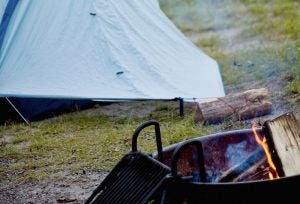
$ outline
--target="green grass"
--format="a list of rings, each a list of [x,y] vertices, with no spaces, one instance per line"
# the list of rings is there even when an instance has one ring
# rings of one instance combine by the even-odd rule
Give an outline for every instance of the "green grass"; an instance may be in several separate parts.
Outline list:
[[[299,16],[300,3],[296,1],[282,1],[280,2],[276,1],[277,3],[270,2],[266,3],[259,7],[252,2],[249,6],[251,12],[260,20],[258,24],[253,28],[257,31],[264,34],[268,39],[273,40],[298,40],[299,38],[300,25],[299,21],[300,15]],[[269,19],[267,23],[261,23],[266,21],[263,19]]]
[[[220,1],[188,0],[160,0],[161,7],[168,16],[183,32],[210,33],[194,43],[218,61],[225,88],[228,92],[232,86],[241,89],[266,86],[272,83],[278,84],[283,88],[280,97],[285,97],[287,104],[292,111],[300,106],[300,77],[299,6],[299,1],[288,0],[284,1],[278,0],[271,1],[263,0],[233,0],[224,2]],[[200,124],[195,124],[193,120],[193,111],[187,110],[184,118],[178,117],[178,109],[168,105],[157,103],[153,112],[142,117],[138,117],[129,111],[125,117],[120,117],[97,114],[90,115],[79,112],[63,115],[49,120],[34,122],[29,125],[23,124],[9,124],[0,127],[0,179],[4,181],[11,181],[13,185],[29,181],[39,181],[45,179],[62,179],[56,173],[61,171],[73,173],[77,173],[87,170],[95,171],[99,170],[108,171],[118,162],[122,155],[131,150],[131,137],[135,129],[142,123],[150,119],[155,119],[160,123],[163,142],[163,147],[196,136],[207,135],[222,130],[243,128],[243,124],[226,121],[219,126],[217,131],[215,126],[204,126]],[[248,40],[257,36],[262,37],[264,44],[274,43],[274,46],[261,46],[257,48],[233,50],[225,50],[222,36],[217,35],[228,28],[241,28],[240,33],[236,36],[237,40]],[[138,141],[138,148],[146,152],[152,152],[156,151],[153,128],[147,128],[141,134]],[[249,85],[243,88],[241,84]]]
[[[256,82],[248,88],[267,85],[274,80],[278,80],[283,91],[283,95],[294,95],[297,107],[299,99],[300,69],[299,61],[300,57],[300,2],[296,0],[289,0],[285,1],[277,0],[272,1],[258,0],[205,1],[203,0],[179,1],[161,0],[161,6],[164,11],[169,17],[183,32],[188,33],[192,32],[201,33],[210,32],[210,34],[195,41],[194,43],[219,62],[222,76],[225,88],[229,87],[238,86],[242,83],[249,82],[247,83]],[[228,50],[223,39],[224,32],[224,28],[240,29],[239,34],[234,39],[237,44],[259,37],[261,40],[259,47],[243,47],[237,50]]]
[[[214,49],[220,42],[220,40],[218,36],[213,36],[215,35],[211,36],[197,40],[195,43],[195,45],[196,45],[207,53],[210,53],[211,56],[217,55],[218,53],[218,51]]]
[[[32,122],[29,126],[25,124],[19,124],[3,126],[0,129],[0,140],[5,141],[1,143],[0,156],[1,160],[9,165],[2,165],[0,168],[0,179],[13,179],[15,183],[45,179],[59,171],[66,171],[72,173],[79,173],[85,170],[98,171],[96,170],[109,171],[119,161],[123,154],[131,150],[131,138],[134,131],[140,124],[150,119],[158,119],[161,125],[162,142],[164,146],[195,136],[211,133],[210,128],[204,128],[200,125],[194,124],[192,114],[189,112],[183,120],[178,114],[175,109],[170,110],[169,108],[158,104],[157,109],[149,116],[142,118],[132,116],[125,119],[117,119],[114,117],[105,117],[102,115],[86,116],[79,112],[67,114],[49,120],[37,122]],[[138,141],[138,149],[150,153],[156,151],[154,128],[149,127],[143,130],[140,135]],[[6,177],[11,174],[18,174],[18,179]]]
[[[283,78],[287,75],[293,75],[292,81],[297,84],[299,81],[299,73],[297,73],[299,66],[299,56],[297,56],[295,52],[295,48],[288,46],[283,46],[275,50],[272,48],[257,49],[245,51],[242,51],[238,53],[234,53],[221,58],[219,58],[220,65],[223,78],[226,85],[233,85],[240,84],[244,82],[255,82],[261,85],[269,83],[273,80],[275,80],[279,78]],[[289,81],[285,80],[286,84],[289,85]]]

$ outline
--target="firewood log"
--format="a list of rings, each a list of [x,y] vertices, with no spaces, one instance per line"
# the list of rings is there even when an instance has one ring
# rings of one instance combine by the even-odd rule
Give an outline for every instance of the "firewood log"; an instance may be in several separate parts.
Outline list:
[[[300,174],[300,126],[296,118],[293,113],[289,112],[273,119],[265,121],[263,125],[263,129],[266,135],[267,143],[269,147],[272,157],[272,159],[276,167],[278,173],[280,177],[283,176],[290,176]]]
[[[265,180],[269,179],[268,175],[269,171],[269,168],[266,157],[263,157],[263,158],[248,169],[243,172],[233,179],[232,182],[239,182],[250,181],[261,180]]]
[[[212,124],[222,122],[229,119],[234,120],[244,120],[266,115],[272,112],[272,104],[269,100],[269,94],[267,88],[263,88],[259,89],[254,89],[239,93],[231,94],[225,95],[227,96],[217,98],[210,101],[200,102],[195,103],[194,114],[194,122],[198,123],[202,122],[206,124]]]
[[[260,161],[261,159],[265,157],[265,154],[263,149],[261,148],[259,148],[255,151],[244,160],[242,162],[235,165],[226,171],[222,173],[222,175],[217,178],[215,182],[228,182],[232,181],[237,177],[254,165]]]

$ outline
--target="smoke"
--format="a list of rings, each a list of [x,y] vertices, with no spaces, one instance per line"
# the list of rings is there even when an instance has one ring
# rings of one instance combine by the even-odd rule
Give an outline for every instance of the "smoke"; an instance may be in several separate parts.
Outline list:
[[[249,153],[246,149],[247,145],[247,141],[242,141],[242,142],[235,144],[228,145],[228,146],[225,153],[225,158],[227,162],[229,168],[239,163],[245,159],[249,154]]]
[[[215,0],[194,0],[176,1],[171,2],[166,0],[161,0],[161,7],[165,12],[172,20],[176,24],[184,30],[185,29],[197,31],[213,29],[211,30],[217,30],[226,28],[230,23],[227,17],[229,15],[224,11],[224,7],[229,7],[233,3],[232,0],[227,0],[225,3],[221,1]]]
[[[262,42],[258,38],[247,41],[243,39],[242,43],[238,40],[239,36],[245,27],[249,27],[257,20],[249,13],[244,5],[237,0],[228,0],[224,1],[218,0],[174,0],[170,1],[166,0],[161,0],[161,7],[167,15],[193,42],[197,44],[197,41],[204,39],[213,38],[217,39],[217,45],[219,49],[225,52],[230,52],[235,51],[238,49],[244,49],[245,47],[260,46]],[[202,47],[200,43],[200,48]]]

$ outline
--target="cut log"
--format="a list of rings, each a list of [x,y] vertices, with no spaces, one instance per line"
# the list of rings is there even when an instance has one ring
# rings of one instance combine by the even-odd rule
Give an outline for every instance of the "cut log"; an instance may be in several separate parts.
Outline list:
[[[259,148],[255,151],[244,160],[240,163],[235,165],[231,168],[224,172],[223,172],[221,176],[217,178],[215,182],[228,182],[232,181],[237,177],[246,171],[261,160],[261,159],[265,157],[265,153],[263,149],[261,148]]]
[[[212,124],[222,122],[229,119],[238,120],[243,120],[261,116],[271,113],[272,109],[272,104],[269,100],[269,94],[267,88],[262,88],[260,89],[254,89],[239,93],[229,94],[223,97],[217,98],[213,100],[204,102],[199,102],[195,103],[194,114],[194,121],[197,123],[202,122],[206,124]]]
[[[272,159],[276,167],[278,175],[281,177],[284,176],[290,176],[300,174],[300,126],[295,116],[291,113],[287,113],[282,115],[271,120],[265,121],[263,126],[268,145],[271,153]]]

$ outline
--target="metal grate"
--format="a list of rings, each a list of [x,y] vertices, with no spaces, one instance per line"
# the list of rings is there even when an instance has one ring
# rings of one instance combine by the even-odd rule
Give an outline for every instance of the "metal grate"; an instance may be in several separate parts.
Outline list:
[[[166,166],[160,162],[145,154],[141,152],[132,152],[126,154],[99,186],[95,190],[89,198],[85,204],[113,204],[133,204],[137,203],[140,204],[145,203],[154,196],[157,191],[162,184],[167,174],[170,173],[170,168]]]

